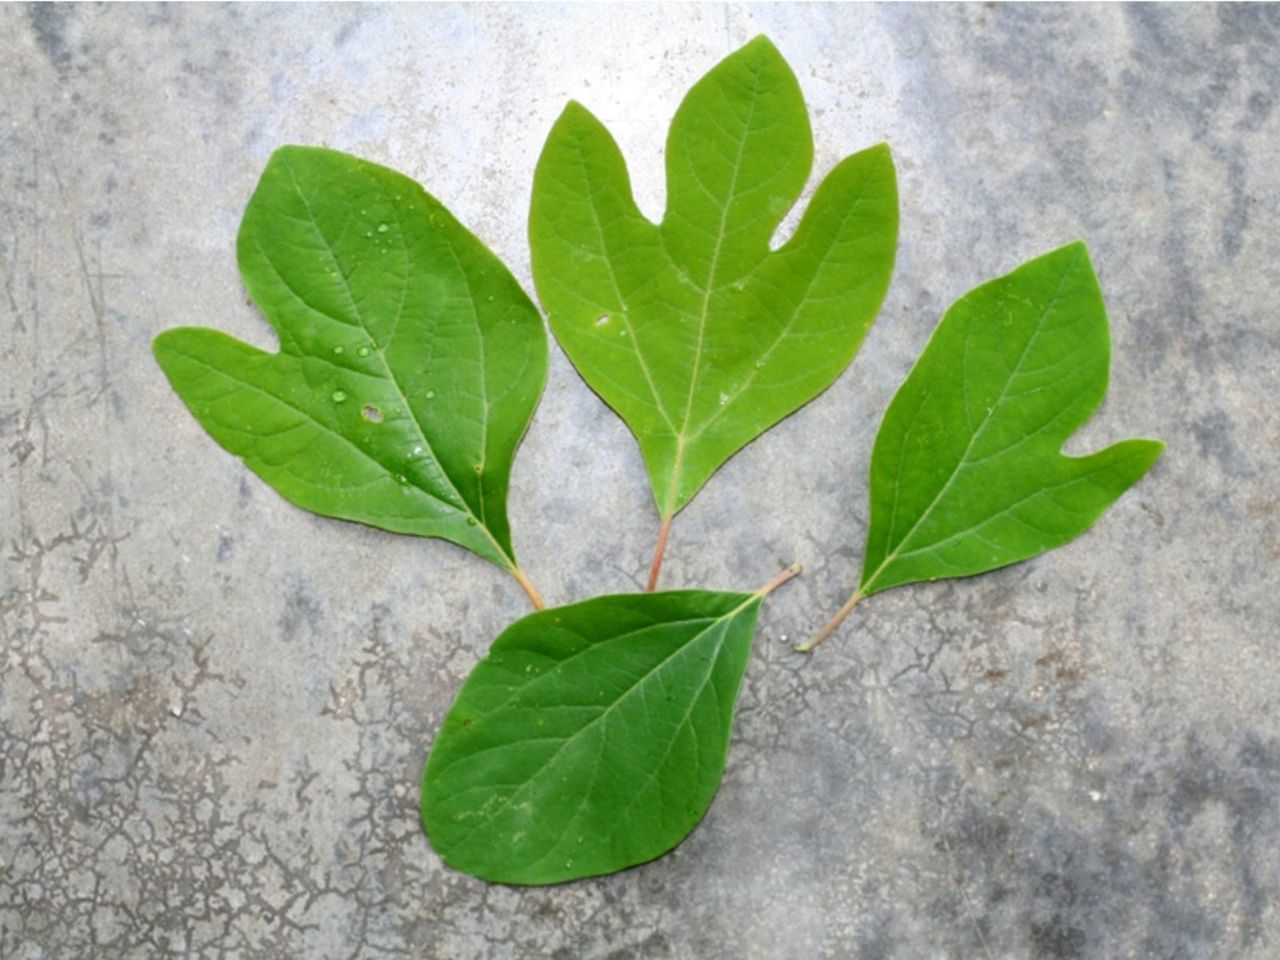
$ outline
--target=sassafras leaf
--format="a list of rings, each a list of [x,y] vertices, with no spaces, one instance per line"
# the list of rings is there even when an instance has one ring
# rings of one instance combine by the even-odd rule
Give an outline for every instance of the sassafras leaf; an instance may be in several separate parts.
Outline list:
[[[435,850],[450,866],[490,881],[518,884],[548,884],[615,871],[656,858],[678,844],[705,814],[723,773],[738,690],[746,668],[759,607],[765,593],[794,573],[792,569],[755,594],[690,591],[606,596],[533,614],[505,629],[462,687],[432,748],[423,779],[423,824]]]
[[[666,145],[667,209],[660,225],[645,219],[633,201],[625,163],[610,133],[581,105],[570,103],[548,137],[535,174],[530,222],[533,275],[553,332],[584,379],[626,422],[639,442],[664,527],[734,452],[823,391],[849,364],[874,320],[889,284],[899,219],[895,175],[888,148],[881,145],[847,157],[825,176],[791,240],[771,252],[770,239],[809,178],[813,149],[807,111],[795,76],[774,46],[760,36],[724,60],[694,86],[677,110]]]
[[[1108,384],[1110,352],[1109,330],[1101,293],[1084,244],[1075,243],[1033,260],[965,295],[946,312],[925,350],[887,409],[874,445],[870,476],[870,522],[859,588],[834,621],[806,649],[823,640],[860,598],[903,584],[976,574],[1030,558],[1070,541],[1089,528],[1115,500],[1148,471],[1164,448],[1158,440],[1129,439],[1082,458],[1064,455],[1060,448],[1098,409]]]
[[[323,148],[283,147],[273,154],[247,208],[238,238],[238,260],[246,287],[279,336],[280,352],[267,353],[210,328],[176,328],[155,338],[154,353],[175,390],[208,433],[287,499],[315,513],[361,522],[395,532],[447,539],[523,578],[514,558],[505,503],[513,455],[539,399],[546,374],[547,342],[538,312],[503,264],[416,182],[392,170]]]

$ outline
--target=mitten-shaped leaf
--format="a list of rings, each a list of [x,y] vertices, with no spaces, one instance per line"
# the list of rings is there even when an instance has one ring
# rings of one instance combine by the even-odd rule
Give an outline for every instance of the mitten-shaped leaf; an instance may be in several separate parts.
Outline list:
[[[972,575],[1024,560],[1071,541],[1090,527],[1117,498],[1149,470],[1164,444],[1148,439],[1129,439],[1082,458],[1064,455],[1060,448],[1100,405],[1108,382],[1110,347],[1106,312],[1085,245],[1077,242],[1034,260],[968,293],[948,310],[919,360],[891,402],[877,434],[871,461],[869,529],[860,586],[840,614],[814,642],[821,642],[860,598],[904,583]]]
[[[447,539],[518,575],[505,509],[511,462],[543,388],[548,346],[537,311],[503,264],[417,183],[391,170],[334,151],[288,146],[274,153],[246,210],[238,241],[238,260],[246,287],[277,333],[281,350],[271,354],[206,328],[177,328],[156,337],[154,351],[172,386],[209,434],[291,502],[319,514],[367,523],[390,531]]]

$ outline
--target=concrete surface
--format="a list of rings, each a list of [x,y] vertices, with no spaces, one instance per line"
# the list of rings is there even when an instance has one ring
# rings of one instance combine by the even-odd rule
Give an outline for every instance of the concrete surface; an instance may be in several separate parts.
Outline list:
[[[1280,7],[1201,7],[16,7],[0,7],[0,953],[7,958],[966,958],[1269,958],[1280,955],[1280,420],[1280,110]],[[550,889],[493,888],[442,868],[417,826],[417,783],[425,752],[457,687],[498,629],[527,610],[516,584],[458,549],[313,517],[288,505],[206,438],[170,392],[148,351],[150,337],[172,324],[207,323],[267,346],[268,327],[245,300],[232,253],[239,215],[271,149],[283,143],[331,144],[419,177],[529,282],[524,228],[531,174],[543,136],[568,97],[583,99],[618,135],[647,212],[661,209],[660,143],[679,95],[723,54],[765,30],[794,65],[813,110],[819,169],[878,139],[891,141],[901,175],[903,246],[883,315],[849,373],[828,393],[730,462],[677,521],[664,583],[750,588],[795,558],[809,571],[769,601],[743,696],[726,778],[707,819],[674,855],[622,875]],[[789,652],[842,601],[854,579],[866,517],[866,462],[878,417],[947,303],[977,283],[1077,236],[1088,240],[1110,305],[1115,351],[1108,405],[1069,448],[1079,452],[1130,434],[1165,438],[1165,460],[1084,539],[1035,561],[969,581],[905,588],[874,598],[811,660]],[[635,444],[557,353],[547,392],[514,472],[513,528],[525,568],[554,602],[637,587],[657,528]]]

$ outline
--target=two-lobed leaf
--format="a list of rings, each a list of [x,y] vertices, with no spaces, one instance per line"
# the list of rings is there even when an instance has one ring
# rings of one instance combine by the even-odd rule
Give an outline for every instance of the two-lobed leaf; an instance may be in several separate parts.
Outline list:
[[[537,310],[502,263],[417,183],[399,173],[335,151],[286,146],[274,152],[248,205],[238,238],[238,261],[245,285],[279,336],[280,352],[267,353],[209,328],[176,328],[155,338],[154,353],[176,392],[211,436],[292,503],[325,516],[358,521],[395,532],[445,538],[506,569],[516,571],[505,502],[513,457],[540,395],[546,375],[547,339]]]
[[[1132,438],[1082,458],[1063,455],[1061,446],[1098,410],[1109,376],[1110,340],[1103,299],[1084,243],[1075,243],[1033,260],[965,295],[946,312],[925,350],[887,409],[874,445],[870,478],[870,522],[859,595],[865,596],[900,584],[975,574],[1024,560],[1070,541],[1090,527],[1117,498],[1148,471],[1164,447],[1159,441]]]
[[[626,422],[639,442],[659,510],[665,518],[674,515],[734,452],[826,389],[851,361],[876,316],[888,286],[896,246],[898,207],[894,167],[887,146],[877,146],[844,159],[824,178],[791,240],[773,252],[769,241],[803,189],[812,164],[813,147],[807,111],[796,78],[772,43],[760,36],[721,62],[691,89],[675,115],[666,145],[667,209],[661,224],[649,222],[636,207],[620,149],[602,124],[583,107],[570,102],[548,137],[535,174],[529,229],[534,280],[553,332],[584,379]]]
[[[545,884],[616,871],[658,857],[679,843],[704,815],[722,775],[737,694],[746,666],[762,595],[689,591],[602,597],[529,615],[503,631],[463,685],[433,746],[423,778],[422,821],[435,850],[452,867],[490,881],[518,884]]]

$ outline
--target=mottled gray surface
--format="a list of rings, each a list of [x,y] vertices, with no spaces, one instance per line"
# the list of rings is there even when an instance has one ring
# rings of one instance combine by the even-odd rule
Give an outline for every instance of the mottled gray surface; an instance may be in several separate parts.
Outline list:
[[[1280,483],[1280,161],[1280,7],[247,8],[2,7],[0,14],[0,950],[2,958],[903,958],[1269,958],[1280,955]],[[726,778],[706,820],[672,856],[620,875],[551,889],[494,888],[444,869],[419,831],[415,802],[423,757],[455,690],[497,631],[527,608],[516,585],[459,549],[317,518],[289,506],[205,436],[169,391],[147,348],[153,334],[176,323],[209,323],[266,346],[268,327],[246,302],[232,253],[240,213],[271,149],[285,142],[332,144],[418,176],[529,283],[524,213],[540,141],[567,98],[580,98],[615,130],[647,212],[661,209],[660,142],[680,94],[723,54],[765,30],[793,63],[814,113],[818,172],[847,152],[887,138],[899,164],[903,210],[899,268],[882,317],[852,368],[829,393],[732,460],[676,522],[665,583],[750,588],[794,558],[809,571],[768,602],[742,699]],[[1041,559],[973,580],[900,589],[874,598],[811,660],[789,650],[842,601],[854,579],[866,517],[866,465],[876,420],[947,303],[977,283],[1078,236],[1090,243],[1111,311],[1115,353],[1108,405],[1068,448],[1079,452],[1131,434],[1167,440],[1165,459],[1084,538]],[[635,444],[557,353],[546,395],[514,471],[513,527],[525,567],[553,602],[637,586],[657,527]]]

